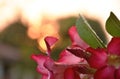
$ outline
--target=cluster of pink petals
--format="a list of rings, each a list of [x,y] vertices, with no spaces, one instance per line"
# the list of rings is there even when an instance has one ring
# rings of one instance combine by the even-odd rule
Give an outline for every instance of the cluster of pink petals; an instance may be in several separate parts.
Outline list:
[[[75,56],[86,59],[90,66],[91,67],[96,69],[96,71],[94,75],[94,79],[120,79],[120,64],[116,65],[118,66],[113,65],[116,63],[110,64],[109,61],[109,56],[118,56],[117,60],[119,61],[115,60],[116,61],[119,63],[120,63],[120,58],[119,60],[120,56],[120,37],[116,37],[112,38],[112,39],[108,45],[107,48],[98,48],[96,49],[89,47],[89,45],[84,42],[79,36],[77,32],[75,27],[73,27],[69,28],[73,30],[69,30],[70,38],[71,36],[72,44],[73,48],[69,49],[69,51],[75,55]],[[87,56],[87,53],[84,53],[87,52],[91,53],[91,54]],[[84,49],[84,51],[85,52],[80,52],[83,51]]]
[[[40,55],[42,54],[36,55],[32,54],[32,59],[36,61],[37,63],[37,71],[42,75],[42,79],[82,79],[84,78],[80,77],[80,73],[87,73],[85,72],[90,70],[85,69],[84,65],[90,66],[92,68],[96,69],[95,73],[94,71],[94,79],[120,79],[120,64],[117,65],[117,66],[112,63],[111,65],[109,62],[109,57],[115,56],[118,57],[118,63],[120,63],[119,61],[120,55],[120,37],[116,37],[112,38],[112,39],[108,45],[107,48],[95,48],[97,49],[92,48],[82,40],[79,36],[77,32],[77,30],[75,26],[72,26],[69,30],[69,35],[72,42],[72,45],[68,48],[64,50],[60,53],[59,59],[56,61],[53,60],[50,55],[51,55],[51,46],[54,45],[57,40],[56,38],[52,37],[47,37],[46,36],[45,41],[47,48],[47,52],[46,50],[47,55]],[[88,71],[87,74],[90,74]]]
[[[88,61],[88,62],[90,65],[92,67],[97,69],[96,73],[95,71],[94,79],[120,79],[120,65],[116,66],[114,64],[116,63],[110,64],[109,63],[109,56],[118,56],[119,58],[120,54],[120,37],[116,37],[112,38],[112,39],[105,50],[105,48],[99,48],[95,49],[91,48],[88,48],[87,51],[91,53],[91,55]],[[119,61],[118,63],[120,63]]]
[[[48,50],[46,51],[47,55],[43,55],[39,54],[40,55],[34,55],[33,53],[32,58],[32,59],[36,61],[37,63],[37,70],[42,76],[42,78],[40,79],[81,79],[80,76],[81,75],[77,72],[80,67],[85,64],[87,64],[86,60],[82,58],[76,56],[71,53],[67,50],[66,49],[61,52],[60,55],[59,59],[56,61],[53,60],[50,56],[51,51],[51,47],[57,40],[56,38],[52,37],[46,37],[45,39],[46,45]],[[85,47],[84,50],[87,47],[89,46],[83,43],[85,42],[82,42],[82,45],[80,41],[77,40],[80,40],[79,35],[77,34],[75,26],[74,26],[69,30],[69,34],[72,40],[72,44],[75,45],[79,44],[80,45],[78,46]]]
[[[71,77],[71,79],[75,79],[80,79],[79,75],[74,69],[75,66],[71,65],[60,64],[62,63],[58,62],[60,63],[57,62],[57,63],[49,57],[42,55],[32,55],[32,58],[37,62],[38,66],[37,65],[37,70],[42,76],[42,78],[40,79],[70,79],[69,77]]]

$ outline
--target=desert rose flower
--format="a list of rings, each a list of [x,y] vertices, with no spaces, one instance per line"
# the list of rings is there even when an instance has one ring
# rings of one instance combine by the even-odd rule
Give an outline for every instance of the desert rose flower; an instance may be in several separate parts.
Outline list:
[[[107,48],[99,48],[95,49],[91,48],[88,48],[87,51],[91,53],[91,55],[88,61],[88,63],[89,63],[91,67],[96,68],[97,70],[94,76],[94,79],[120,79],[120,37],[113,37],[109,44],[108,44]]]
[[[120,77],[120,37],[113,37],[109,44],[108,44],[107,48],[96,48],[96,49],[89,47],[89,45],[84,42],[79,36],[78,34],[75,26],[74,26],[69,29],[69,33],[72,43],[72,44],[71,48],[66,49],[71,52],[73,54],[78,57],[83,58],[87,60],[90,66],[91,67],[97,70],[96,71],[94,74],[94,79],[119,79]],[[81,52],[82,51],[84,52]]]
[[[60,54],[60,56],[58,60],[56,61],[55,61],[50,57],[51,51],[51,47],[57,40],[56,38],[52,37],[46,37],[45,39],[46,45],[48,49],[47,52],[46,50],[47,55],[43,55],[39,54],[40,55],[34,55],[33,53],[32,58],[32,59],[36,61],[37,63],[37,71],[42,75],[42,79],[81,79],[79,75],[79,74],[76,69],[80,68],[82,65],[82,64],[86,64],[86,61],[82,58],[77,57],[72,54],[68,51],[67,50],[63,50]]]

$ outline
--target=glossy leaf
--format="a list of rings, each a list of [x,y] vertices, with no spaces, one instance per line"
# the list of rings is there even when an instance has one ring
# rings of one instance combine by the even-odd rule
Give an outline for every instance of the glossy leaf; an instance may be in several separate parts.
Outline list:
[[[120,36],[120,23],[119,19],[115,16],[113,12],[111,12],[109,17],[106,22],[106,28],[107,32],[113,36]]]
[[[78,32],[81,38],[92,47],[95,48],[101,47],[104,48],[105,47],[102,41],[101,40],[90,26],[83,16],[79,16],[81,17],[77,20],[76,25]]]

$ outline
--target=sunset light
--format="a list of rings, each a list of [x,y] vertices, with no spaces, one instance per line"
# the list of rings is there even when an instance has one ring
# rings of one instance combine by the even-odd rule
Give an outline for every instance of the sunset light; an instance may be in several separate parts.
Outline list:
[[[59,27],[56,21],[57,20],[64,17],[73,16],[78,16],[79,12],[80,13],[89,17],[90,16],[93,18],[98,18],[99,16],[99,19],[102,25],[104,26],[105,21],[108,16],[108,15],[110,11],[114,11],[118,16],[119,18],[120,16],[119,11],[120,5],[119,7],[120,1],[118,0],[98,0],[100,1],[94,0],[90,0],[92,1],[86,0],[78,0],[74,1],[66,0],[46,0],[0,0],[0,31],[3,31],[6,27],[15,22],[20,20],[27,28],[28,26],[28,33],[27,33],[30,38],[34,39],[38,39],[43,41],[42,39],[47,35],[54,35],[58,36],[57,32],[59,31],[58,27]],[[49,20],[49,23],[43,23],[47,21]],[[39,43],[41,47],[43,44],[43,43]],[[55,27],[54,25],[55,23]],[[96,6],[98,7],[95,7]],[[43,47],[44,49],[44,46]]]

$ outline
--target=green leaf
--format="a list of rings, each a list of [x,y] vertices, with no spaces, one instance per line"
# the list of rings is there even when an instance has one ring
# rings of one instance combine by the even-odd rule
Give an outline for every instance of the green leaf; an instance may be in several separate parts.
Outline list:
[[[80,36],[85,42],[91,46],[91,47],[96,48],[101,47],[99,48],[104,48],[105,46],[101,40],[94,31],[88,23],[83,16],[79,16],[81,17],[77,20],[76,24],[77,30]]]
[[[109,17],[106,22],[106,28],[107,32],[113,36],[120,36],[120,23],[119,19],[115,16],[113,12],[111,12]]]

